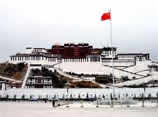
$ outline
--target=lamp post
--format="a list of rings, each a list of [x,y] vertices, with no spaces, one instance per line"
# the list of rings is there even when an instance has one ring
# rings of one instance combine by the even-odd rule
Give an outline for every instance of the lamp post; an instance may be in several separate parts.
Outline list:
[[[67,82],[65,85],[66,87],[67,97],[68,101],[67,99],[68,103],[66,107],[68,108],[69,106],[69,98],[68,100],[69,96],[69,85],[71,85]]]

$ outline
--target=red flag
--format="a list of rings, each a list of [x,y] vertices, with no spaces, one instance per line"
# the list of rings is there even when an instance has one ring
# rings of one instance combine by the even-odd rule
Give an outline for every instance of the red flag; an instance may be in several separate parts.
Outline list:
[[[105,13],[104,13],[101,18],[102,21],[106,20],[110,20],[111,18],[111,13],[109,12]]]

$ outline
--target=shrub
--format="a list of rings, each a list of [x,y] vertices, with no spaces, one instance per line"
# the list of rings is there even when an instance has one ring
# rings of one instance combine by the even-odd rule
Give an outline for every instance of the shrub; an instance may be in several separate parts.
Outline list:
[[[121,79],[122,81],[126,81],[131,80],[127,77],[129,76],[122,76]]]
[[[112,75],[104,75],[102,76],[96,76],[95,81],[102,84],[112,83],[113,81]]]

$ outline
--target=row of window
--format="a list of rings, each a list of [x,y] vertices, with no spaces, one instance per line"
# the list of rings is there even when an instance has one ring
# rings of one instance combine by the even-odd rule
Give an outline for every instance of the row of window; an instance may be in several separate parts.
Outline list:
[[[56,63],[57,59],[57,58],[52,57],[54,58],[42,57],[33,56],[29,57],[23,57],[17,56],[19,57],[16,56],[10,57],[10,60],[13,61],[25,61],[34,60],[39,61],[40,60],[55,61]],[[100,59],[99,57],[88,57],[90,58],[78,59],[63,59],[64,62],[90,62],[88,61],[92,62],[96,62],[101,60]]]
[[[53,88],[53,86],[45,86],[41,87],[33,86],[25,86],[28,88]]]
[[[114,63],[133,63],[135,61],[133,60],[129,60],[131,59],[127,60],[126,59],[124,60],[113,60]],[[111,60],[102,60],[103,64],[105,61],[105,63],[109,63],[113,61]]]
[[[100,58],[98,57],[90,57],[90,59],[87,58],[83,59],[63,59],[64,62],[90,62],[88,61],[93,62],[100,61]]]
[[[13,56],[9,58],[11,59],[9,60],[14,61],[21,61],[34,60],[42,60],[55,61],[58,59],[53,57],[54,58],[45,57],[41,57],[33,56],[27,57],[17,56]]]
[[[111,52],[113,51],[103,51],[103,54],[107,55],[116,54],[116,51]]]
[[[38,79],[34,80],[36,79],[30,80],[28,78],[27,82],[28,84],[32,83],[33,84],[52,84],[52,80],[44,80],[46,79],[42,80],[36,80]]]
[[[86,59],[63,59],[64,62],[88,62],[89,61],[88,58],[84,58]]]

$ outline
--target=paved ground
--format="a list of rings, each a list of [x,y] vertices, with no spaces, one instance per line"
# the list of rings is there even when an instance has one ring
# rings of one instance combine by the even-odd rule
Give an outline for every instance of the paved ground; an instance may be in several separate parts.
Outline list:
[[[152,117],[157,117],[158,115],[158,108],[156,107],[144,107],[146,108],[138,107],[132,107],[128,108],[124,107],[120,108],[120,107],[111,108],[109,107],[105,107],[95,108],[95,104],[94,107],[86,107],[86,106],[83,108],[78,107],[72,108],[74,107],[64,108],[52,108],[52,107],[51,103],[46,103],[28,102],[18,102],[20,103],[14,102],[0,102],[0,117]]]

